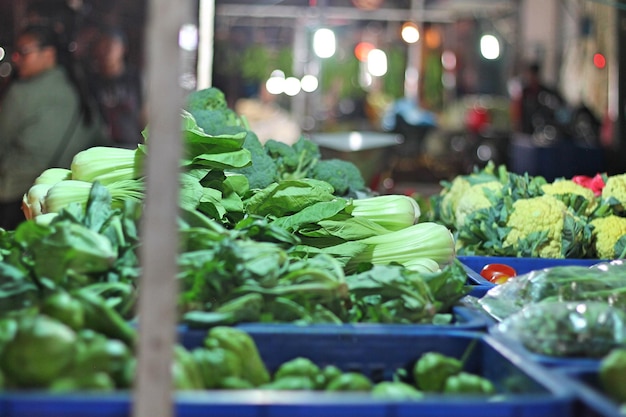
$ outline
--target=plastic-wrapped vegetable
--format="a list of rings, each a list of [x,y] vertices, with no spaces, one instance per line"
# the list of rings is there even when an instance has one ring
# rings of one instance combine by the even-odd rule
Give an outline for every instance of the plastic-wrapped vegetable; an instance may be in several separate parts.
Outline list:
[[[533,271],[510,279],[506,282],[491,289],[479,301],[482,308],[497,320],[502,320],[509,316],[518,312],[528,305],[542,301],[601,301],[626,310],[626,265],[620,262],[598,263],[591,267],[578,266],[574,265],[552,267]]]
[[[511,340],[520,344],[533,353],[557,357],[599,358],[606,354],[616,347],[623,346],[626,340],[626,313],[621,309],[604,302],[571,302],[543,301],[526,307],[517,313],[510,316],[490,329],[491,334]]]

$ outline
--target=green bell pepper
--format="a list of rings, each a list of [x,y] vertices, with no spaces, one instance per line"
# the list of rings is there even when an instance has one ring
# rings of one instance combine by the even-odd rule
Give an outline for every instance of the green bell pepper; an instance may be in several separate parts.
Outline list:
[[[447,378],[445,382],[443,391],[444,393],[465,394],[493,394],[495,391],[493,384],[487,379],[477,375],[465,372],[461,372]]]
[[[389,400],[416,400],[424,398],[424,394],[413,386],[407,383],[399,381],[384,381],[376,384],[373,388],[371,392],[374,397]]]
[[[355,372],[345,372],[331,380],[328,384],[326,388],[327,391],[370,391],[373,386],[371,380],[361,373]]]
[[[621,403],[626,402],[626,348],[615,348],[608,353],[600,362],[600,367],[598,371],[598,376],[601,386],[608,395],[616,401]]]
[[[314,382],[310,377],[301,375],[286,375],[266,384],[261,385],[259,388],[263,389],[284,390],[313,390],[316,388]]]
[[[240,358],[234,352],[218,347],[210,349],[201,347],[194,349],[191,353],[194,361],[200,373],[203,382],[204,388],[210,389],[219,388],[223,388],[222,382],[225,378],[230,377],[242,378],[243,372],[243,364]]]
[[[43,315],[32,316],[28,315],[17,318],[17,331],[12,340],[8,341],[0,355],[0,368],[11,385],[20,388],[43,388],[47,386],[66,372],[73,366],[77,351],[77,335],[70,327],[50,317]]]
[[[455,358],[444,355],[438,352],[426,352],[415,363],[413,369],[413,375],[417,388],[423,391],[432,392],[440,392],[444,389],[444,385],[447,379],[451,376],[461,372],[463,366],[461,361]]]
[[[274,375],[274,381],[282,378],[295,376],[308,378],[312,381],[315,381],[320,372],[320,368],[308,358],[301,357],[297,357],[280,365]]]

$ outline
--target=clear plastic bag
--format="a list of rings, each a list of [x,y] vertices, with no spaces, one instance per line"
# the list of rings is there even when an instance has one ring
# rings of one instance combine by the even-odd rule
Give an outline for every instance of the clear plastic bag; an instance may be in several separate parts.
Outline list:
[[[531,304],[543,301],[601,301],[617,307],[626,310],[626,264],[621,261],[597,263],[591,267],[577,266],[560,266],[536,270],[510,279],[506,282],[490,289],[478,302],[484,310],[497,320],[503,320]]]
[[[493,326],[489,330],[492,335],[505,338],[520,344],[532,353],[557,357],[600,358],[616,347],[624,345],[626,330],[626,313],[622,310],[603,302],[571,302],[543,301],[538,303],[530,305]]]

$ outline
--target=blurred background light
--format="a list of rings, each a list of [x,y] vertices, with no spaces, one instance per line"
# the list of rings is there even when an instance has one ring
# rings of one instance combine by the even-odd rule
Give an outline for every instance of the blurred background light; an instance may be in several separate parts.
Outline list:
[[[500,54],[500,47],[498,39],[494,35],[486,34],[481,37],[480,42],[480,50],[481,54],[485,59],[492,60],[499,58]]]
[[[335,35],[333,31],[327,28],[322,28],[317,30],[314,34],[313,41],[313,48],[314,52],[318,57],[323,58],[328,58],[332,57],[335,53],[336,49],[336,44]]]
[[[416,24],[412,22],[407,22],[402,25],[401,34],[402,39],[407,43],[411,44],[416,42],[420,39],[420,35],[419,30]]]
[[[312,92],[316,90],[317,90],[319,83],[318,79],[314,75],[308,74],[303,76],[300,82],[302,90],[306,92]]]
[[[384,51],[377,49],[373,49],[368,53],[367,62],[367,69],[369,73],[373,76],[384,76],[387,72],[387,57]]]
[[[287,77],[284,81],[284,93],[289,96],[294,96],[298,94],[301,90],[301,84],[299,79],[295,77]]]

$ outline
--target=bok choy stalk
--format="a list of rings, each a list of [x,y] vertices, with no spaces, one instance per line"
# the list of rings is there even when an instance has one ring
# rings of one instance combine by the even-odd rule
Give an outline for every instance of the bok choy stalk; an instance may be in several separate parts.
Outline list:
[[[144,154],[136,149],[130,149],[100,146],[90,148],[77,153],[74,157],[71,164],[71,179],[89,182],[93,182],[98,181],[104,185],[108,185],[119,181],[139,179],[142,175],[141,166],[141,158]]]
[[[355,217],[359,217],[366,218],[392,231],[400,230],[418,222],[421,212],[416,200],[406,195],[395,195],[391,194],[358,199],[352,199],[346,207],[345,211]]]
[[[70,204],[75,203],[79,203],[85,209],[93,183],[85,181],[73,180],[65,180],[56,184],[49,189],[45,197],[42,213],[57,213]],[[144,194],[144,186],[142,180],[124,180],[108,184],[106,187],[111,196],[111,204],[114,208],[123,206],[124,201],[142,201]]]
[[[365,238],[357,241],[366,245],[364,249],[351,258],[346,265],[346,271],[351,272],[357,270],[360,263],[383,264],[399,263],[409,269],[414,269],[420,271],[436,271],[451,263],[455,258],[455,242],[452,234],[447,227],[433,222],[422,222],[391,233]],[[433,261],[424,261],[428,259]]]
[[[35,179],[34,184],[48,184],[53,185],[63,180],[71,179],[72,172],[68,169],[62,168],[49,168],[45,170]]]
[[[61,181],[66,180],[71,178],[71,170],[62,168],[50,168],[43,171],[35,180],[33,185],[24,195],[22,201],[22,210],[27,220],[29,220],[43,214],[45,197],[50,188],[55,184]]]

